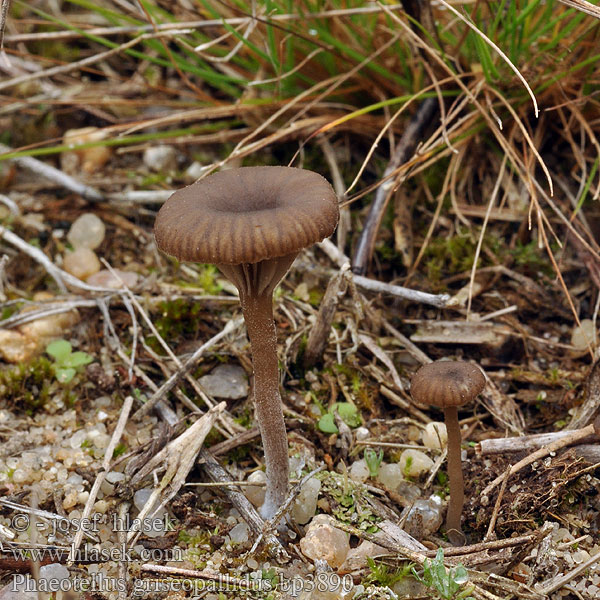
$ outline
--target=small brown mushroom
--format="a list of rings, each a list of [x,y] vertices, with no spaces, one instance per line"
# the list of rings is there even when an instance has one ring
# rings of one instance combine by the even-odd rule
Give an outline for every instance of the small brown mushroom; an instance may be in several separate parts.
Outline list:
[[[411,382],[411,396],[418,404],[435,406],[443,409],[448,436],[447,447],[448,469],[450,496],[446,520],[446,529],[448,537],[453,545],[461,545],[464,541],[460,523],[464,500],[464,485],[461,460],[461,436],[458,418],[458,407],[474,399],[485,387],[485,376],[479,367],[470,363],[457,361],[438,361],[422,366],[414,375]]]
[[[264,166],[233,169],[213,174],[173,194],[159,211],[154,228],[158,248],[180,260],[215,264],[238,289],[252,351],[254,372],[254,393],[256,412],[264,448],[267,482],[266,496],[261,512],[264,518],[272,518],[285,499],[288,488],[288,446],[279,390],[279,378],[272,304],[272,291],[288,270],[300,250],[331,235],[336,227],[339,213],[337,197],[329,183],[321,176],[311,171],[287,167]]]

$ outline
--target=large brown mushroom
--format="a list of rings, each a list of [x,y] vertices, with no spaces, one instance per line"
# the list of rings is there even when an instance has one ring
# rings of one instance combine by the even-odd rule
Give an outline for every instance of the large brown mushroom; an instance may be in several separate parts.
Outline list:
[[[458,417],[458,407],[474,399],[485,387],[485,376],[479,367],[470,363],[459,361],[438,361],[422,366],[414,375],[411,382],[411,397],[419,404],[443,408],[448,437],[447,444],[448,472],[450,496],[446,519],[446,531],[449,539],[453,545],[461,545],[465,539],[461,529],[461,518],[464,501],[464,484],[461,459],[461,435]]]
[[[279,389],[279,377],[272,303],[273,290],[288,270],[300,250],[331,235],[336,227],[339,213],[337,197],[329,183],[321,176],[311,171],[294,168],[265,166],[240,168],[219,172],[174,193],[159,211],[154,230],[158,248],[179,260],[214,264],[238,288],[253,358],[255,407],[264,449],[267,483],[265,501],[260,512],[264,518],[272,518],[285,499],[288,488],[288,447]]]

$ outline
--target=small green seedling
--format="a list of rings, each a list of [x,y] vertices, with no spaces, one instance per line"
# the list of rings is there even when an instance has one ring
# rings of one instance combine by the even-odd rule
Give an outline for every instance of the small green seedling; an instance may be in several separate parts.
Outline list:
[[[421,578],[414,568],[412,570],[413,576],[422,584],[429,588],[433,588],[442,600],[475,600],[470,594],[473,590],[473,585],[465,585],[468,581],[468,574],[464,566],[460,564],[453,568],[447,569],[444,564],[444,553],[442,548],[439,548],[435,558],[430,561],[426,559],[423,565],[424,572]]]
[[[334,403],[325,415],[321,417],[318,423],[318,427],[322,432],[330,434],[337,433],[339,432],[338,428],[335,423],[335,412],[337,412],[340,418],[350,427],[358,427],[361,423],[361,418],[355,405],[347,402],[343,402],[341,403]]]
[[[369,470],[370,476],[372,478],[376,478],[379,472],[380,466],[384,455],[383,450],[379,450],[379,452],[377,452],[371,448],[365,448],[364,453],[364,459]]]
[[[69,383],[73,378],[79,368],[92,362],[93,358],[85,352],[77,351],[72,353],[72,347],[70,343],[63,339],[52,341],[46,348],[46,353],[54,359],[52,366],[57,380],[61,383]]]

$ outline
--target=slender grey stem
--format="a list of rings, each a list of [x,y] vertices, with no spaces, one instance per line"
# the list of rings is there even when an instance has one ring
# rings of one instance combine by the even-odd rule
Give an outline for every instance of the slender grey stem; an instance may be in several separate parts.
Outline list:
[[[462,545],[465,539],[461,527],[461,518],[464,502],[464,484],[461,457],[461,435],[458,417],[458,410],[456,406],[444,408],[445,420],[448,438],[447,445],[448,472],[450,493],[450,497],[446,519],[446,529],[449,540],[454,545]]]
[[[287,497],[289,472],[287,438],[279,389],[279,374],[276,347],[276,332],[273,318],[272,293],[270,288],[267,293],[256,295],[241,295],[242,308],[251,345],[254,374],[254,394],[257,418],[264,448],[267,482],[265,501],[261,509],[261,516],[266,519],[271,519]]]

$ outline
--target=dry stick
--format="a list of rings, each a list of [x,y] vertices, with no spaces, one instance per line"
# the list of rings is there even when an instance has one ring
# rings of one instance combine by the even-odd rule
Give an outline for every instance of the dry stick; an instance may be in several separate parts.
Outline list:
[[[460,547],[452,547],[444,548],[444,557],[448,558],[457,557],[465,557],[472,554],[478,554],[487,551],[499,550],[530,543],[539,539],[538,531],[518,537],[483,542]],[[429,550],[423,554],[428,557],[435,557],[438,550]]]
[[[372,256],[376,239],[384,213],[395,186],[393,182],[387,182],[378,187],[355,251],[352,262],[352,269],[355,274],[362,275],[366,272]],[[383,174],[384,179],[412,156],[425,129],[430,123],[438,107],[437,98],[428,98],[421,102],[417,111],[411,119],[400,140]]]
[[[318,312],[316,321],[310,331],[304,355],[303,361],[305,368],[309,368],[315,365],[316,362],[321,359],[329,338],[334,317],[339,302],[346,292],[348,283],[348,278],[352,276],[348,272],[349,265],[346,263],[331,279],[328,284]]]
[[[31,171],[37,176],[51,181],[72,192],[77,194],[90,201],[99,202],[104,200],[103,195],[96,189],[80,182],[56,168],[32,157],[18,157],[11,160],[21,167]],[[12,148],[0,143],[0,153],[7,153],[12,152]]]
[[[494,507],[488,528],[488,529],[484,538],[484,541],[488,541],[491,537],[494,531],[495,526],[499,512],[501,504],[505,491],[510,474],[510,468],[507,468],[505,472],[501,487],[497,498]]]
[[[34,80],[53,76],[66,74],[71,72],[105,60],[110,57],[134,46],[145,40],[191,32],[191,30],[186,30],[178,29],[166,32],[146,33],[116,47],[106,51],[90,56],[78,61],[15,77],[0,83],[0,90],[2,90]]]
[[[0,321],[0,328],[11,328],[46,317],[70,311],[77,308],[94,308],[98,305],[98,300],[80,299],[69,298],[60,303],[53,302],[51,303],[39,303],[45,306],[37,310],[33,310],[26,312],[18,313]],[[108,295],[104,300],[110,299]]]
[[[426,553],[417,552],[399,544],[397,541],[388,536],[384,538],[366,532],[345,523],[335,521],[334,525],[336,528],[356,536],[360,539],[364,539],[383,547],[403,558],[422,566],[427,558]],[[471,581],[467,581],[461,585],[461,590],[469,589],[473,588],[470,593],[477,599],[495,600],[501,600],[498,596],[487,591]],[[472,575],[472,571],[469,571],[469,575]]]
[[[289,558],[287,553],[277,538],[270,532],[265,533],[266,523],[243,493],[228,486],[223,491],[248,525],[253,534],[257,536],[262,535],[265,539],[269,555],[280,560],[285,560]],[[207,449],[201,449],[198,459],[198,464],[207,474],[210,479],[217,482],[229,483],[234,480],[230,475],[218,462]]]
[[[356,286],[371,291],[385,293],[405,299],[410,301],[428,304],[441,308],[448,306],[452,296],[445,294],[432,294],[400,286],[385,283],[358,275],[354,275],[353,280]],[[327,239],[317,244],[329,257],[341,267],[350,260],[342,254],[330,240]]]
[[[600,560],[600,551],[587,560],[568,573],[557,577],[545,584],[541,584],[535,588],[541,593],[548,595],[563,587],[567,583],[580,574],[584,572]]]
[[[48,273],[55,281],[61,292],[66,293],[67,289],[64,282],[64,272],[60,269],[39,249],[27,243],[18,236],[3,226],[0,226],[0,237],[28,255],[43,266]]]
[[[133,405],[133,396],[127,396],[124,401],[118,421],[105,453],[101,469],[94,482],[82,514],[82,521],[89,519],[100,488],[106,477],[112,458],[115,449],[120,440],[128,420],[131,409]],[[85,528],[81,526],[76,532],[75,537],[73,541],[69,558],[69,565],[76,561],[77,551],[82,541]]]
[[[576,429],[589,422],[598,411],[600,407],[600,360],[596,360],[589,372],[585,386],[586,393],[584,402],[578,409],[572,420],[567,426],[570,430]],[[600,293],[598,297],[600,299]]]
[[[128,301],[137,309],[147,326],[179,370],[179,371],[186,379],[194,389],[200,398],[211,408],[215,405],[208,397],[198,382],[194,378],[190,376],[188,370],[183,370],[183,365],[160,334],[146,312],[137,299],[110,265],[102,258],[103,263],[118,280],[120,280],[123,288],[123,300],[126,306]],[[134,325],[133,340],[130,364],[130,377],[133,368],[135,353],[135,347],[137,340],[137,332],[135,314],[133,310],[128,308]],[[234,434],[237,430],[228,419],[222,416],[224,427],[228,429],[230,434]],[[185,405],[190,409],[198,411],[197,407],[193,403]]]
[[[568,438],[568,445],[575,443],[591,443],[596,440],[598,440],[598,436],[592,435],[589,440],[581,439],[572,441],[573,431],[560,431],[547,433],[525,435],[517,437],[499,438],[486,439],[479,442],[476,446],[476,450],[479,455],[485,456],[521,452],[534,450],[548,445],[558,440]]]
[[[70,39],[86,36],[113,36],[131,33],[141,33],[155,30],[152,25],[140,25],[136,26],[98,27],[81,31],[63,31],[15,34],[6,36],[5,41],[10,42],[22,42],[46,40],[57,40]],[[366,6],[349,9],[338,9],[318,12],[275,14],[269,18],[274,22],[283,22],[299,20],[308,20],[332,18],[339,16],[347,16],[382,12],[384,10],[377,6]],[[175,29],[195,29],[219,27],[225,25],[233,26],[246,24],[252,21],[252,17],[233,17],[231,18],[207,19],[199,20],[157,24],[156,29],[160,31],[167,31]],[[403,11],[403,4],[394,4],[385,8],[390,11]]]
[[[540,546],[544,539],[550,536],[553,531],[553,524],[549,522],[545,522],[543,526],[537,531],[533,535],[531,540],[523,544],[521,548],[512,555],[508,564],[503,569],[503,573],[510,573],[510,571],[524,560],[530,553],[532,549]]]
[[[133,418],[137,419],[141,418],[150,412],[161,399],[177,384],[179,380],[193,368],[201,356],[224,337],[228,335],[240,327],[244,322],[242,317],[228,321],[223,330],[211,338],[201,346],[185,361],[173,375],[163,383],[143,405],[134,413]]]
[[[597,417],[594,423],[587,426],[579,430],[573,431],[570,436],[564,437],[553,442],[531,454],[510,467],[509,477],[515,473],[536,461],[541,459],[558,450],[588,436],[595,434],[600,436],[600,417]],[[506,478],[505,472],[495,479],[482,491],[481,496],[488,496],[491,491]]]

